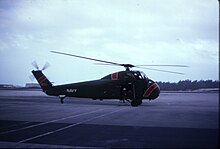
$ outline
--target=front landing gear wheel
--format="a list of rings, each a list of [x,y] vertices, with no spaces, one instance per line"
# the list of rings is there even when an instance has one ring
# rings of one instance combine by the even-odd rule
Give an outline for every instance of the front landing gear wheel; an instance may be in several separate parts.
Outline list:
[[[136,107],[142,104],[142,100],[132,100],[131,102],[131,106]]]
[[[131,102],[131,106],[135,107],[139,106],[138,105],[137,101],[132,100],[134,101]]]

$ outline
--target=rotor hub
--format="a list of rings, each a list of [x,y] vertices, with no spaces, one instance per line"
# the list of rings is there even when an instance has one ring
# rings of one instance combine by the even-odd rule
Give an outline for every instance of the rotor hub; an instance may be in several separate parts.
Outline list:
[[[130,71],[130,68],[135,67],[134,65],[130,64],[121,64],[121,66],[124,66],[126,70],[126,71]]]

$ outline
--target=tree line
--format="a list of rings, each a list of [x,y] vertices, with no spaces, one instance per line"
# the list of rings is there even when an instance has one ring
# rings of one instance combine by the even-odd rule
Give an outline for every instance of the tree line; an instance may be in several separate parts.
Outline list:
[[[201,81],[193,80],[195,81],[187,80],[182,80],[176,83],[164,82],[160,82],[162,81],[157,82],[160,87],[161,90],[172,91],[177,91],[181,90],[184,91],[189,90],[193,90],[209,88],[219,88],[219,81],[215,80],[216,81],[210,80],[199,80]]]

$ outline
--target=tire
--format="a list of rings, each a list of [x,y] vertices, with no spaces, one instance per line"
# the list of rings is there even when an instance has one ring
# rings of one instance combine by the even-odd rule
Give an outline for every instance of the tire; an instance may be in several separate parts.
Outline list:
[[[133,100],[132,102],[131,100],[131,106],[136,107],[139,105],[137,100]]]
[[[136,107],[142,104],[142,100],[132,100],[131,102],[131,106]]]

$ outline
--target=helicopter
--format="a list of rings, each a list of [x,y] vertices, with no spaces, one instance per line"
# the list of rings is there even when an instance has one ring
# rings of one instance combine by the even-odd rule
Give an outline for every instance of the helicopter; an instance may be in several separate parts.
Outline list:
[[[42,72],[49,65],[47,64],[40,70],[36,63],[31,64],[38,70],[32,70],[32,73],[38,82],[43,92],[50,96],[57,96],[60,98],[60,102],[64,104],[64,100],[66,97],[89,98],[94,100],[99,99],[101,100],[106,99],[118,99],[124,103],[125,101],[130,102],[131,106],[136,107],[142,104],[143,99],[153,100],[159,97],[160,92],[160,88],[158,84],[154,81],[146,76],[142,71],[132,70],[130,69],[134,67],[148,69],[152,70],[178,74],[183,74],[183,73],[158,69],[149,68],[145,68],[145,66],[158,66],[181,67],[189,67],[184,65],[142,65],[122,64],[103,60],[86,57],[77,55],[55,51],[50,51],[50,52],[63,55],[84,59],[99,62],[106,65],[113,65],[125,67],[125,71],[116,72],[109,74],[98,80],[95,80],[75,83],[59,85],[53,85]]]

